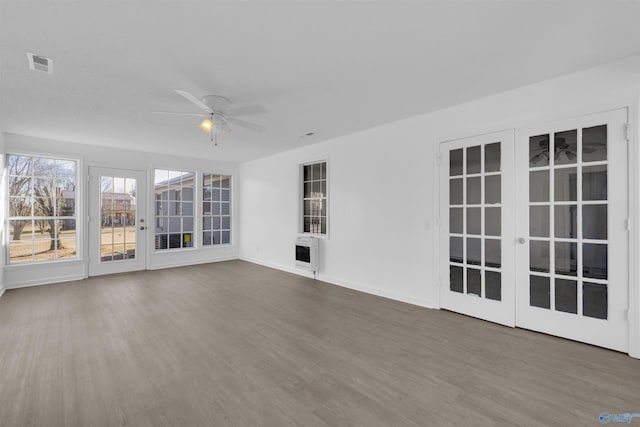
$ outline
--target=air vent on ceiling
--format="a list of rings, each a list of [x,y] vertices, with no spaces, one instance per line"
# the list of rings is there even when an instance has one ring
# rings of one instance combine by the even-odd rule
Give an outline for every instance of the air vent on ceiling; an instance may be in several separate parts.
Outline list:
[[[41,56],[31,53],[27,53],[29,64],[29,68],[32,70],[44,72],[51,74],[53,73],[53,61],[52,59]]]

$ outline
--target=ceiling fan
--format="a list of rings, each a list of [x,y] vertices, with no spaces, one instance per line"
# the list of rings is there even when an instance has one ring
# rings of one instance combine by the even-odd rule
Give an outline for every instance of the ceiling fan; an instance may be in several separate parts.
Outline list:
[[[231,109],[227,109],[230,103],[229,99],[225,97],[217,95],[207,95],[199,98],[186,91],[175,89],[174,91],[188,100],[203,110],[201,113],[177,112],[157,111],[152,114],[196,117],[200,117],[204,118],[199,125],[199,128],[211,136],[211,140],[217,147],[218,143],[218,134],[224,134],[232,131],[231,124],[257,132],[262,132],[266,130],[265,126],[243,120],[236,117],[239,116],[263,114],[267,112],[262,106],[256,105],[250,105]]]
[[[533,164],[549,162],[549,137],[545,137],[540,139],[537,147],[532,147],[531,150],[532,156],[529,161]],[[574,161],[577,156],[576,152],[572,148],[566,141],[565,137],[556,137],[554,145],[554,159],[557,161],[563,153],[569,161]],[[603,149],[604,145],[601,143],[587,143],[583,142],[583,153],[593,153]]]

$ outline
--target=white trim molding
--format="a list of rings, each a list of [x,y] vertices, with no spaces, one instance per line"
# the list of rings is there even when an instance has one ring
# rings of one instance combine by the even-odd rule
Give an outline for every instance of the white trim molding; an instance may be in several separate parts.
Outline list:
[[[383,289],[371,287],[365,284],[320,274],[316,274],[316,280],[356,291],[401,302],[426,308],[432,309],[437,308],[431,299],[422,299],[412,296],[404,294],[392,292]],[[313,273],[306,271],[279,264],[272,263],[243,256],[238,259],[245,261],[294,274],[308,278],[313,279]]]

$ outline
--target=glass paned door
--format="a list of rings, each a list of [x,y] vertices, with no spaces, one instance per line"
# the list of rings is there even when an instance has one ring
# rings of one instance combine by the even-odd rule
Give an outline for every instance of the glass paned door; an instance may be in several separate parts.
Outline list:
[[[146,230],[147,226],[144,218],[145,206],[145,188],[146,176],[144,172],[102,168],[90,168],[90,179],[89,183],[90,199],[90,252],[89,275],[98,275],[145,269]]]
[[[518,182],[524,191],[518,191],[518,254],[517,325],[568,338],[623,351],[628,347],[626,312],[628,287],[627,237],[626,220],[628,215],[627,196],[627,146],[624,134],[627,110],[618,110],[535,127],[523,131],[517,150]]]
[[[117,176],[100,176],[100,240],[100,262],[135,259],[136,256],[137,200],[137,179]]]
[[[513,132],[502,132],[443,143],[440,147],[440,178],[442,185],[440,205],[440,265],[447,267],[440,269],[441,307],[499,323],[513,326],[515,321],[514,312],[513,207],[513,151],[514,141]]]

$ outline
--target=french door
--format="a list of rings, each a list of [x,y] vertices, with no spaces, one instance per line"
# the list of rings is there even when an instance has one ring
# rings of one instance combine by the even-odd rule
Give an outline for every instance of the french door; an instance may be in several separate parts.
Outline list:
[[[147,224],[144,218],[146,194],[146,172],[106,168],[90,167],[89,192],[90,201],[89,242],[90,257],[89,266],[89,276],[141,270],[146,268],[146,249],[147,243],[146,232]]]
[[[440,269],[441,297],[441,307],[472,316],[511,326],[515,323],[514,301],[515,301],[513,244],[514,238],[513,163],[514,136],[512,130],[442,143],[440,153],[440,181],[443,185],[440,194],[440,265],[446,267]]]
[[[625,133],[627,110],[623,109],[524,129],[518,142],[517,158],[519,191],[517,195],[518,238],[517,255],[519,288],[516,309],[518,326],[626,352],[628,348],[628,324],[626,311],[628,307],[628,204],[627,143]]]
[[[441,306],[454,311],[508,325],[521,327],[621,351],[628,350],[628,204],[627,145],[625,133],[627,110],[623,109],[519,129],[516,144],[510,131],[441,143],[440,258]]]

